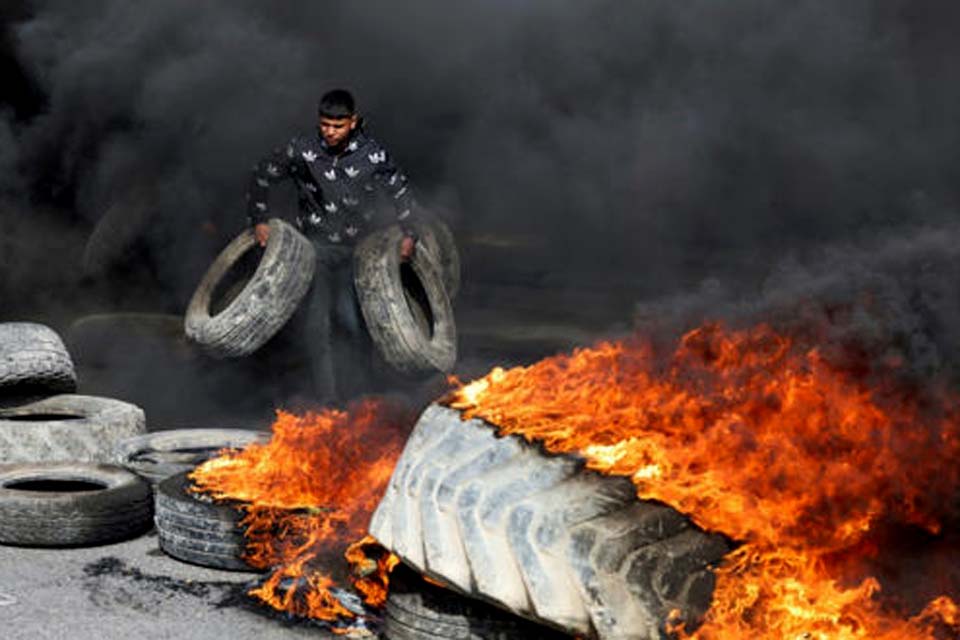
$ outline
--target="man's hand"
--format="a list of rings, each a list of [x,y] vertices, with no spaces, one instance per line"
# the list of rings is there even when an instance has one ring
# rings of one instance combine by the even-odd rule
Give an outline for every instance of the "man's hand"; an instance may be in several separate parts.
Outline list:
[[[254,235],[257,242],[261,247],[265,247],[269,239],[270,233],[270,226],[266,223],[259,223],[254,226]]]
[[[415,249],[415,244],[416,242],[414,238],[410,236],[404,236],[401,242],[400,249],[400,257],[402,261],[407,261],[414,256]]]

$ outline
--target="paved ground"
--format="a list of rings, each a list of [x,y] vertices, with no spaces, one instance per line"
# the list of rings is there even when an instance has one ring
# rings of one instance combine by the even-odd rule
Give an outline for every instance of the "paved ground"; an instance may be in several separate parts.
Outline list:
[[[291,619],[259,607],[244,592],[253,575],[203,569],[175,561],[159,551],[155,532],[129,542],[93,548],[65,550],[30,549],[0,546],[0,640],[31,640],[208,639],[332,638],[337,637],[311,623]],[[528,287],[467,291],[457,316],[461,317],[461,363],[456,372],[465,379],[485,373],[493,364],[525,363],[578,344],[585,344],[611,328],[609,324],[584,316],[584,310],[596,310],[601,304],[575,304],[542,290],[532,296]],[[209,399],[204,388],[227,389],[227,399],[241,397],[232,378],[217,379],[215,385],[190,368],[158,367],[168,354],[158,354],[155,359],[127,353],[127,360],[109,368],[109,376],[96,377],[79,361],[80,392],[107,395],[141,403],[146,409],[149,430],[186,426],[268,428],[272,414],[270,405],[258,405],[209,420],[198,420],[198,405]]]
[[[256,575],[207,569],[185,564],[168,557],[159,550],[155,531],[129,542],[90,548],[65,550],[31,549],[0,546],[0,636],[6,640],[166,640],[230,638],[234,640],[257,640],[338,637],[308,622],[285,619],[283,615],[262,609],[250,598],[244,595],[245,587]]]

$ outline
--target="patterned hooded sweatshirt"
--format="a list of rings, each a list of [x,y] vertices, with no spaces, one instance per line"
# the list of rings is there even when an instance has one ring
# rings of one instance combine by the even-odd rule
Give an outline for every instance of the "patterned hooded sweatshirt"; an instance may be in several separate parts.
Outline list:
[[[271,215],[269,199],[271,185],[286,180],[293,180],[298,192],[299,208],[296,224],[308,237],[325,243],[351,245],[381,221],[375,219],[379,198],[385,197],[392,202],[397,221],[406,234],[416,236],[413,227],[413,201],[406,176],[393,162],[386,150],[358,126],[338,152],[334,151],[318,133],[293,138],[285,147],[276,149],[254,167],[247,195],[249,220],[251,224],[265,222]]]

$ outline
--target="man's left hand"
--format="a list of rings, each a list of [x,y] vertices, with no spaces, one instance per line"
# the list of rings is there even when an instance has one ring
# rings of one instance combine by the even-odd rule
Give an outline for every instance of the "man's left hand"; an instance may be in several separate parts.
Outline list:
[[[402,261],[407,261],[413,257],[415,250],[415,246],[416,242],[414,238],[410,236],[404,236],[401,242],[400,251],[400,257]]]

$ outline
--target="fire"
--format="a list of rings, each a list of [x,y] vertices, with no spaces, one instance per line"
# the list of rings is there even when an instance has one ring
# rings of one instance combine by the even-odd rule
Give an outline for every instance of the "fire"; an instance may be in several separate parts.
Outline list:
[[[354,570],[350,581],[368,604],[376,607],[386,599],[388,575],[398,560],[365,535],[367,523],[388,482],[401,449],[412,417],[402,409],[382,402],[366,401],[346,411],[326,410],[301,416],[279,411],[269,443],[252,445],[240,451],[228,451],[198,467],[190,476],[198,490],[220,500],[237,501],[243,506],[246,543],[245,559],[255,567],[272,569],[266,579],[248,593],[274,608],[300,616],[331,622],[349,620],[357,616],[335,592],[336,580],[321,569],[337,556],[345,556]],[[349,629],[341,624],[334,631]]]
[[[453,392],[445,401],[468,417],[482,417],[503,432],[539,441],[551,452],[581,454],[592,469],[632,478],[640,498],[660,500],[687,514],[703,528],[722,532],[743,544],[720,566],[713,604],[701,628],[686,634],[699,639],[926,639],[958,630],[957,606],[948,598],[937,598],[915,616],[898,612],[880,597],[881,582],[869,574],[872,536],[889,523],[938,533],[960,486],[960,415],[956,399],[943,392],[921,402],[891,388],[867,388],[851,374],[831,366],[816,349],[807,348],[765,326],[733,332],[712,324],[687,334],[667,358],[658,357],[651,346],[632,342],[606,343],[507,371],[499,369]]]

